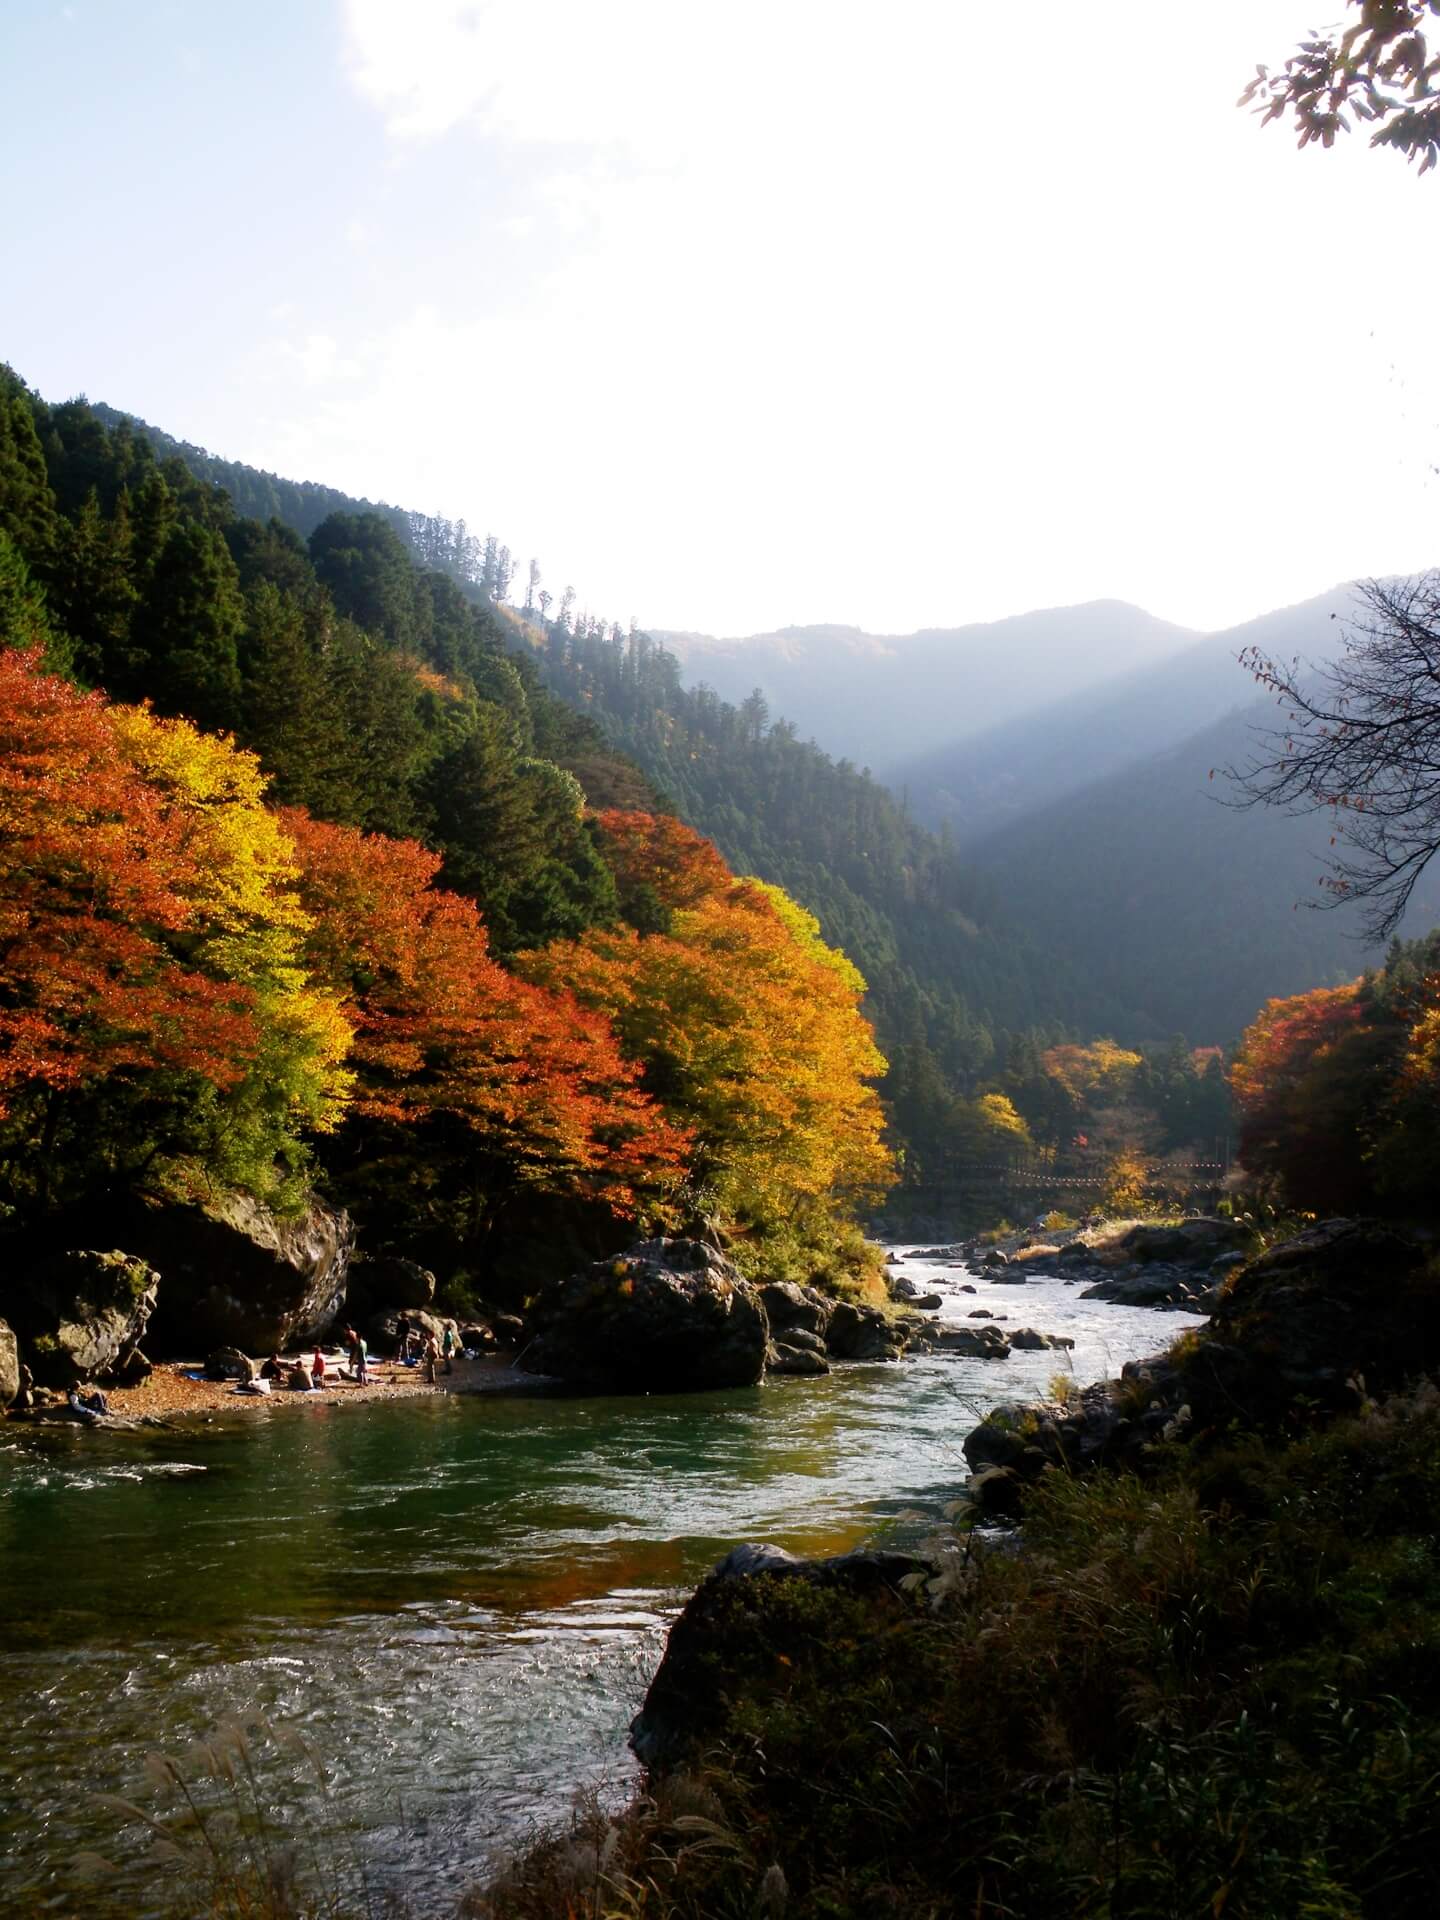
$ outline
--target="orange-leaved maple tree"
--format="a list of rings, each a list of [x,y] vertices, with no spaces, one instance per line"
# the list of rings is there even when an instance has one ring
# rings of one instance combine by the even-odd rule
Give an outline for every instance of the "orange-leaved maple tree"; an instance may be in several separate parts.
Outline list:
[[[704,899],[725,893],[734,877],[714,845],[674,817],[612,807],[593,816],[600,830],[602,852],[615,877],[623,913],[637,924],[654,931],[643,913],[646,906],[660,909],[662,915],[696,906]]]
[[[113,707],[42,671],[35,653],[0,650],[0,1115],[8,1118],[12,1152],[53,1154],[80,1105],[125,1098],[132,1149],[152,1159],[166,1148],[204,1151],[216,1169],[264,1186],[274,1156],[298,1158],[297,1133],[330,1123],[346,1091],[341,1059],[350,1038],[333,1000],[310,989],[298,957],[306,920],[293,893],[288,841],[263,805],[263,778],[253,757],[180,721],[158,721],[147,709]],[[135,1118],[146,1102],[168,1105],[169,1119],[152,1138]]]
[[[883,1112],[872,1081],[885,1067],[859,1006],[865,983],[847,959],[821,941],[817,923],[777,888],[745,879],[674,913],[669,931],[644,936],[631,929],[593,930],[577,943],[560,943],[522,958],[530,978],[565,984],[585,1002],[611,1017],[631,1058],[644,1063],[646,1083],[675,1121],[694,1131],[694,1180],[699,1191],[732,1220],[764,1227],[792,1219],[811,1206],[883,1192],[893,1176],[882,1138]]]
[[[1377,1038],[1366,1022],[1362,980],[1269,1001],[1245,1033],[1230,1067],[1230,1082],[1240,1121],[1238,1159],[1252,1173],[1277,1179],[1291,1203],[1335,1209],[1364,1202],[1369,1193],[1362,1162],[1364,1125],[1377,1093]]]
[[[301,893],[314,921],[305,950],[313,974],[340,996],[356,1036],[352,1053],[357,1111],[375,1121],[411,1127],[431,1120],[457,1124],[498,1179],[597,1196],[621,1213],[634,1213],[645,1195],[662,1195],[683,1173],[688,1137],[641,1088],[639,1069],[623,1058],[606,1018],[565,992],[547,990],[505,972],[491,956],[483,923],[474,902],[434,885],[441,859],[417,844],[316,821],[298,809],[283,814],[302,868]]]

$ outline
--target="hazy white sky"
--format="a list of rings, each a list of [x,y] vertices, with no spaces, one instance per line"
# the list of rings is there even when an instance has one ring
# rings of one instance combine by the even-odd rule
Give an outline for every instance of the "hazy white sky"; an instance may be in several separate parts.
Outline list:
[[[470,521],[610,618],[730,633],[829,619],[890,632],[1111,595],[1200,627],[1224,624],[1355,576],[1436,563],[1440,182],[1362,144],[1305,153],[1234,106],[1256,60],[1278,61],[1341,1],[1217,0],[1189,9],[1153,1],[733,0],[260,0],[222,10],[203,0],[5,0],[0,55],[12,78],[0,140],[10,238],[0,352],[50,399],[85,390],[232,457]]]

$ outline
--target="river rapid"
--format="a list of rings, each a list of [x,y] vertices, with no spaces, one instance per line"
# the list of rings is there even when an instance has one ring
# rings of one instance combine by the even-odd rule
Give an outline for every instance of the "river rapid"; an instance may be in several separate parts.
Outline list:
[[[417,1917],[445,1915],[497,1849],[566,1813],[579,1789],[623,1800],[636,1776],[624,1739],[675,1613],[703,1574],[737,1541],[764,1541],[817,1556],[878,1539],[911,1540],[964,1483],[963,1435],[991,1405],[1041,1396],[1058,1369],[1085,1383],[1169,1342],[1194,1316],[1085,1301],[1059,1278],[999,1287],[982,1271],[914,1260],[903,1247],[905,1275],[945,1298],[940,1318],[962,1324],[974,1308],[1076,1339],[1075,1352],[1017,1352],[1004,1363],[938,1358],[839,1366],[824,1380],[774,1379],[751,1391],[637,1398],[451,1397],[360,1406],[277,1408],[266,1418],[121,1435],[0,1430],[0,1913],[137,1917],[167,1912],[164,1877],[145,1861],[147,1829],[101,1796],[120,1795],[155,1813],[170,1805],[145,1764],[150,1749],[175,1757],[190,1778],[204,1773],[193,1746],[230,1722],[262,1726],[255,1753],[267,1781],[302,1763],[276,1754],[274,1736],[302,1736],[324,1765],[327,1788],[293,1790],[308,1827],[344,1827],[343,1853],[380,1897],[395,1891]],[[116,1865],[97,1880],[82,1879],[90,1850]]]

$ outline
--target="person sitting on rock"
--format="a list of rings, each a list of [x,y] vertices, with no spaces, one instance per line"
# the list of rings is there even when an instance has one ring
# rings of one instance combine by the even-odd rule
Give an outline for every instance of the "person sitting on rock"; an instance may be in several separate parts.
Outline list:
[[[277,1351],[273,1353],[262,1365],[260,1371],[260,1378],[272,1381],[278,1381],[285,1377],[286,1370]]]
[[[99,1386],[93,1384],[80,1390],[78,1397],[82,1406],[103,1417],[109,1417],[110,1413],[107,1396]]]
[[[287,1383],[289,1390],[308,1392],[314,1391],[314,1384],[310,1375],[303,1364],[297,1362],[289,1369]]]
[[[311,1377],[313,1385],[316,1390],[322,1389],[326,1381],[326,1362],[321,1349],[317,1346],[314,1351],[311,1367]]]
[[[90,1425],[98,1423],[101,1417],[98,1412],[82,1404],[77,1389],[72,1386],[67,1393],[67,1407],[71,1417],[83,1424]]]

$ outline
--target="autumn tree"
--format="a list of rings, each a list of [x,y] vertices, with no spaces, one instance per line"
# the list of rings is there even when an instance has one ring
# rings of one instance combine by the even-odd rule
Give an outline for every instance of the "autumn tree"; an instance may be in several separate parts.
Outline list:
[[[1398,1036],[1391,1026],[1368,1019],[1364,982],[1269,1001],[1246,1032],[1232,1062],[1230,1077],[1240,1124],[1238,1158],[1248,1172],[1276,1184],[1290,1204],[1334,1212],[1373,1204],[1373,1182],[1365,1163],[1370,1124],[1387,1085]]]
[[[417,844],[321,823],[294,809],[283,816],[302,862],[301,895],[313,921],[305,952],[314,975],[339,997],[354,1032],[355,1111],[369,1127],[352,1128],[346,1151],[352,1174],[388,1168],[433,1225],[442,1210],[459,1239],[474,1240],[518,1188],[587,1196],[629,1216],[661,1202],[682,1169],[686,1137],[641,1089],[639,1068],[623,1059],[605,1017],[562,990],[547,990],[506,973],[493,958],[475,902],[435,885],[441,859]]]
[[[669,932],[643,936],[632,930],[594,930],[582,940],[523,957],[531,978],[570,985],[584,1003],[610,1015],[630,1057],[644,1065],[645,1083],[675,1122],[693,1131],[692,1182],[697,1197],[742,1226],[776,1231],[809,1210],[876,1196],[894,1177],[882,1139],[883,1113],[872,1082],[885,1066],[859,1008],[865,985],[850,962],[820,939],[817,923],[778,889],[753,881],[739,881],[674,913]]]
[[[201,1159],[216,1176],[275,1193],[304,1162],[303,1133],[331,1125],[347,1090],[342,1060],[350,1035],[333,998],[310,987],[299,958],[307,920],[293,892],[289,842],[263,804],[263,779],[252,756],[142,708],[114,708],[41,671],[35,654],[0,650],[0,1135],[20,1204],[43,1205],[108,1177],[173,1179],[182,1160]]]

